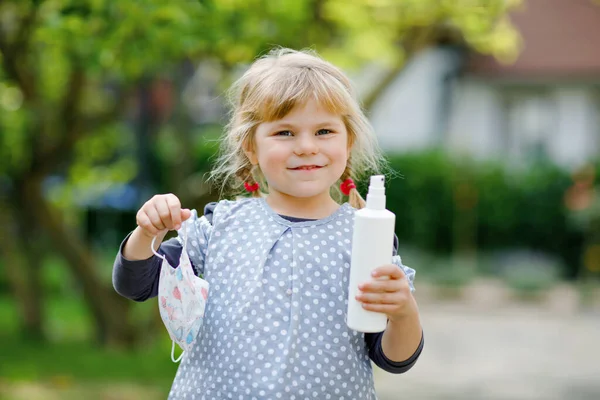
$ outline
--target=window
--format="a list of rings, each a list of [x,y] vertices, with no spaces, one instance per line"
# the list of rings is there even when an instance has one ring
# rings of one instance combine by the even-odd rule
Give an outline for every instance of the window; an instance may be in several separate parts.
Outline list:
[[[543,158],[549,157],[549,145],[555,134],[557,119],[557,108],[555,102],[549,90],[531,88],[533,89],[506,89],[503,94],[505,109],[504,120],[505,124],[504,140],[507,156],[512,161],[520,163],[528,163]]]

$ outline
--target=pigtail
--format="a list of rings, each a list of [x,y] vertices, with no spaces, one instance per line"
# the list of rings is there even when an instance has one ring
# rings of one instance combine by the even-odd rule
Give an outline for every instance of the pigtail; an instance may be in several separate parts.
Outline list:
[[[366,202],[362,197],[357,189],[355,184],[352,178],[352,172],[350,167],[347,167],[342,175],[341,179],[342,183],[341,182],[340,188],[343,194],[348,196],[348,201],[351,206],[357,209],[361,209],[366,206]]]
[[[243,185],[245,191],[250,193],[251,197],[259,198],[263,196],[260,189],[260,185],[256,179],[254,175],[254,171],[255,167],[248,163],[241,168],[241,169],[237,171],[236,176]]]
[[[357,209],[361,209],[365,207],[366,203],[359,192],[356,188],[354,188],[350,190],[349,199],[349,204],[353,207]]]

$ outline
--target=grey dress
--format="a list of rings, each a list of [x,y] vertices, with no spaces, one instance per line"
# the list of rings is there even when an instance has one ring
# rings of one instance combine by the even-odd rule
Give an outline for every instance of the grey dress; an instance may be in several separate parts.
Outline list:
[[[214,208],[211,220],[194,212],[181,228],[187,230],[187,251],[192,263],[211,285],[204,323],[195,347],[182,359],[169,395],[171,399],[376,399],[371,362],[364,334],[349,329],[345,324],[354,208],[345,203],[328,218],[311,221],[293,222],[275,213],[262,198],[233,201],[221,201]],[[403,265],[399,256],[395,255],[392,262],[402,267],[413,291],[414,270]],[[414,364],[422,347],[422,342],[415,356],[410,365]]]

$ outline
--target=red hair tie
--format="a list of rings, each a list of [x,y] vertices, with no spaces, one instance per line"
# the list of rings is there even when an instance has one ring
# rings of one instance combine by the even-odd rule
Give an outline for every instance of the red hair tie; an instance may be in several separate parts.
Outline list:
[[[355,183],[354,182],[351,178],[349,178],[345,180],[340,184],[340,188],[343,194],[347,196],[349,196],[350,192],[351,189],[355,189],[356,187]]]
[[[250,184],[248,182],[244,182],[244,186],[246,190],[246,191],[250,192],[254,192],[258,190],[259,189],[259,185],[258,183]]]

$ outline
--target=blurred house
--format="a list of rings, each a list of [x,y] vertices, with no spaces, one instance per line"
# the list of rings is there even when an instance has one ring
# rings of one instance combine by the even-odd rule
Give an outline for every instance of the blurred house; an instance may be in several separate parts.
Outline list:
[[[600,143],[600,5],[588,0],[525,0],[525,6],[510,16],[523,37],[524,48],[513,65],[502,65],[490,57],[471,54],[457,47],[447,46],[432,48],[414,58],[373,107],[372,120],[384,148],[406,151],[438,146],[459,154],[469,154],[477,158],[498,158],[517,165],[526,163],[536,158],[548,158],[565,167],[574,168],[598,156]]]

